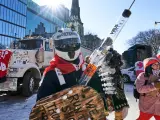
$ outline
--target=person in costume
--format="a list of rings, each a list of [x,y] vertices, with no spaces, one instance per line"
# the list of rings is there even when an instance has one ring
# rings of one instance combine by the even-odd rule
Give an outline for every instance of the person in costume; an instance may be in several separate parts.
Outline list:
[[[81,75],[82,71],[84,71],[86,67],[85,66],[81,51],[80,49],[81,45],[81,41],[79,35],[75,31],[70,28],[65,28],[58,31],[58,32],[53,35],[54,44],[55,48],[55,55],[53,59],[51,60],[50,65],[50,66],[46,68],[43,74],[42,81],[41,79],[40,85],[37,96],[37,101],[45,97],[58,92],[67,88],[69,88],[73,86],[78,84],[78,81]]]
[[[124,89],[124,85],[120,68],[123,64],[121,59],[121,55],[115,50],[112,49],[114,48],[110,48],[109,52],[113,55],[112,56],[110,60],[106,56],[106,61],[102,65],[99,70],[99,74],[101,77],[101,82],[103,89],[103,90],[105,93],[106,109],[110,112],[115,111],[115,120],[122,120],[127,116],[128,112],[129,105],[125,95]]]
[[[82,54],[80,49],[81,45],[81,41],[79,35],[73,29],[67,28],[63,28],[65,29],[60,30],[56,33],[55,33],[53,37],[55,49],[55,54],[54,58],[50,61],[50,66],[46,68],[43,74],[43,75],[37,95],[37,101],[43,98],[58,92],[60,91],[78,84],[78,81],[86,67],[86,65],[83,59]],[[100,70],[97,70],[97,71],[87,85],[91,87],[101,94],[104,99],[105,102],[107,98],[106,99],[104,88],[102,85],[104,83],[101,81],[102,77],[100,76],[100,72],[97,72]],[[123,101],[122,101],[119,107],[121,108],[128,105],[126,102],[126,105],[125,105]],[[104,101],[106,111],[108,111],[107,104],[106,105]],[[109,61],[114,61],[114,59],[113,59]],[[118,120],[122,120],[120,119],[115,119]],[[107,57],[106,60],[107,62]],[[123,90],[122,91],[124,94]]]
[[[143,62],[144,70],[144,72],[140,73],[136,80],[136,88],[139,93],[140,93],[139,104],[140,114],[137,120],[149,120],[153,115],[156,120],[160,120],[160,85],[159,78],[160,80],[159,73],[159,62],[157,58],[153,57],[150,58],[146,58]]]

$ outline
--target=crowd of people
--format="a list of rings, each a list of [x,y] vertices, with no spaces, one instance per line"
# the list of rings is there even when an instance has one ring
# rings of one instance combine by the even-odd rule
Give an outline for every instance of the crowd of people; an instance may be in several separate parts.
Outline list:
[[[90,61],[90,57],[88,56],[84,60],[80,49],[81,45],[81,41],[79,35],[73,30],[69,28],[65,28],[57,32],[53,37],[55,48],[55,57],[51,60],[50,65],[44,72],[37,95],[37,101],[48,96],[56,93],[60,91],[78,84],[78,80],[79,80],[83,72]],[[90,86],[100,93],[104,96],[105,107],[107,112],[115,111],[115,120],[123,120],[127,116],[128,108],[129,110],[129,105],[125,95],[124,89],[124,85],[120,68],[122,65],[121,57],[119,53],[112,48],[108,51],[112,53],[112,57],[108,60],[107,56],[103,65],[98,69],[88,84]],[[153,115],[156,120],[160,120],[160,84],[159,79],[160,63],[159,65],[160,60],[160,56],[157,55],[157,57],[146,58],[143,63],[144,67],[144,71],[139,74],[135,82],[137,91],[140,93],[139,103],[140,115],[136,120],[149,120]],[[113,85],[112,89],[108,89],[107,84]],[[104,79],[108,82],[103,83]],[[103,87],[107,87],[104,89]],[[111,74],[110,69],[112,72]]]

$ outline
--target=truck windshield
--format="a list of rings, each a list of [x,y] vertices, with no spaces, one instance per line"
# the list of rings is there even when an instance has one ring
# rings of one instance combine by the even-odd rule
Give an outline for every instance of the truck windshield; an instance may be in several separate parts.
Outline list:
[[[38,49],[42,47],[43,45],[43,40],[31,39],[33,40],[23,40],[19,41],[19,46],[18,44],[19,48],[18,46],[19,49],[24,49],[29,50]]]

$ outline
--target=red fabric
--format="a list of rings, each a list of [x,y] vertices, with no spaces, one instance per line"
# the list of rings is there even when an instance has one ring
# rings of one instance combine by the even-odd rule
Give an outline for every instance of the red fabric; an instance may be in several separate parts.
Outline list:
[[[147,66],[148,68],[148,66],[156,63],[159,62],[158,59],[151,57],[153,58],[147,58],[143,61],[144,67],[145,70]]]
[[[160,120],[160,116],[152,114],[145,113],[140,111],[140,115],[138,119],[136,120],[150,120],[150,118],[154,117],[155,119],[156,120]]]
[[[44,74],[45,75],[48,71],[53,70],[56,68],[60,69],[62,73],[63,74],[67,74],[72,72],[76,70],[76,69],[72,63],[71,65],[71,63],[64,60],[57,55],[56,54],[52,60],[51,59],[50,66],[45,69]],[[82,66],[83,63],[84,65],[84,61],[81,52],[79,57],[80,59],[80,69]]]
[[[138,75],[142,72],[144,72],[143,62],[141,61],[137,61],[135,64],[136,77],[138,77]]]
[[[7,70],[10,58],[11,58],[12,52],[8,50],[0,50],[0,78],[2,78],[6,76],[7,72]]]
[[[136,72],[136,76],[137,78],[139,74],[145,71],[143,70],[137,70]]]

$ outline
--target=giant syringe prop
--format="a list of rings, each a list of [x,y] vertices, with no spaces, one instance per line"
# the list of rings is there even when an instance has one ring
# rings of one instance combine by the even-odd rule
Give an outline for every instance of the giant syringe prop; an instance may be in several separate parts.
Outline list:
[[[105,60],[107,53],[108,55],[108,50],[106,49],[110,46],[112,46],[113,42],[114,42],[124,26],[128,20],[131,14],[131,11],[130,10],[132,6],[135,1],[136,0],[134,0],[129,8],[130,9],[125,9],[123,12],[121,17],[120,18],[114,26],[108,36],[102,43],[99,48],[95,49],[91,55],[90,58],[90,62],[85,70],[82,75],[79,81],[79,84],[82,85],[87,85],[87,84],[90,80],[96,71],[99,65],[103,64],[104,58]]]

